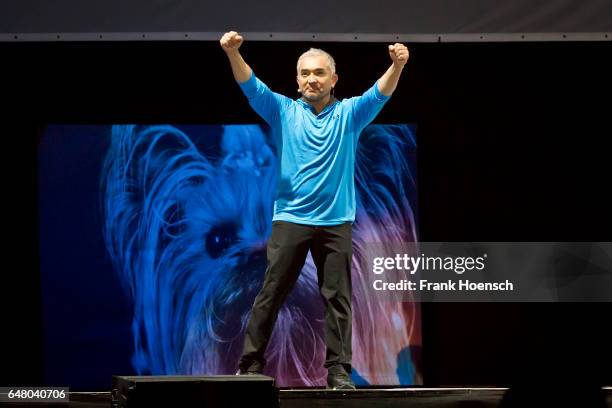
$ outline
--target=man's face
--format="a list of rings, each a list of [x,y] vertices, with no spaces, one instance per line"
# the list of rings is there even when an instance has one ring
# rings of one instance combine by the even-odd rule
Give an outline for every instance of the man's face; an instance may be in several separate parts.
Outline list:
[[[299,90],[308,102],[319,102],[328,96],[335,85],[338,78],[337,74],[332,74],[327,58],[323,56],[307,56],[302,59],[298,68],[297,83],[298,81]]]

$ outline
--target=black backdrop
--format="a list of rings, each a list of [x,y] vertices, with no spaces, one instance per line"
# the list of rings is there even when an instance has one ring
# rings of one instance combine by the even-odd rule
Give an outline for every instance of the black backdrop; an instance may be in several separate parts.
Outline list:
[[[608,123],[612,90],[612,43],[410,44],[411,57],[396,93],[377,119],[377,123],[417,123],[420,238],[424,241],[612,241],[612,199],[609,194],[611,132]],[[4,203],[3,334],[4,340],[1,385],[40,384],[42,380],[42,339],[38,265],[36,153],[37,140],[46,123],[117,123],[121,122],[222,123],[251,123],[258,120],[232,79],[229,66],[217,43],[46,43],[0,44],[4,122],[3,147]],[[503,385],[546,381],[611,383],[612,337],[607,332],[612,304],[482,304],[423,304],[424,370],[426,385]],[[363,91],[386,70],[389,62],[385,44],[296,43],[248,42],[242,47],[245,58],[270,88],[290,96],[296,95],[295,64],[298,55],[310,46],[320,46],[335,55],[340,79],[336,94],[343,98]]]

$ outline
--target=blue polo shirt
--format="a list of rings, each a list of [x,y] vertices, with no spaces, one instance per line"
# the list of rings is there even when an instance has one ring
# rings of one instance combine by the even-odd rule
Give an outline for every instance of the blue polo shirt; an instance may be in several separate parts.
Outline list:
[[[331,103],[317,115],[312,107],[301,99],[294,100],[272,91],[252,73],[248,81],[239,84],[250,105],[270,126],[279,159],[277,194],[274,204],[273,221],[287,221],[301,224],[326,226],[355,221],[356,207],[354,175],[356,149],[359,136],[364,128],[376,117],[389,97],[380,93],[376,83],[362,95]]]

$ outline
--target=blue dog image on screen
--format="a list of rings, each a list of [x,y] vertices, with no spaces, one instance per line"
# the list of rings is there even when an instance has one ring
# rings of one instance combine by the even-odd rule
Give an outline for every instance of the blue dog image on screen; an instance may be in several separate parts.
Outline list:
[[[139,375],[207,374],[234,374],[242,349],[244,330],[253,301],[261,286],[266,265],[266,242],[270,234],[278,166],[277,155],[264,127],[257,125],[225,125],[217,139],[205,136],[206,127],[192,137],[176,125],[118,125],[111,128],[111,142],[101,174],[102,213],[106,248],[132,306],[133,366]],[[357,151],[355,177],[357,200],[357,216],[353,228],[353,355],[354,377],[358,384],[418,384],[421,380],[419,357],[411,354],[412,348],[420,347],[419,308],[415,302],[383,302],[371,296],[369,271],[359,261],[370,255],[371,243],[417,242],[416,223],[413,207],[416,191],[414,164],[415,141],[411,129],[405,125],[370,125],[362,133]],[[268,362],[265,373],[275,377],[279,386],[320,386],[326,383],[323,303],[319,294],[316,271],[310,255],[296,285],[280,312],[266,356]],[[215,149],[202,149],[214,143]]]

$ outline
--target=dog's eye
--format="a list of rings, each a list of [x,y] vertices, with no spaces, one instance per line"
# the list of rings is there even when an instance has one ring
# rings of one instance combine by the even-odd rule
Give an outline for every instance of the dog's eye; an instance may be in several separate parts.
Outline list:
[[[210,256],[214,258],[218,258],[226,252],[228,248],[236,242],[237,238],[237,228],[235,224],[228,223],[216,226],[210,229],[205,238],[206,249]]]

